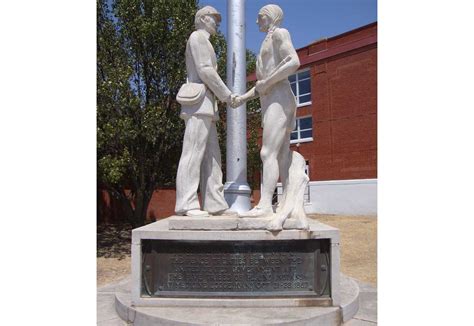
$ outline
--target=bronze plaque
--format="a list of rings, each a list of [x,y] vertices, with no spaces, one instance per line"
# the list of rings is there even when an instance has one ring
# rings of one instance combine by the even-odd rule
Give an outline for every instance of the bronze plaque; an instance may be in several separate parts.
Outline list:
[[[330,270],[329,239],[310,239],[312,240],[270,241],[191,241],[169,240],[142,240],[142,297],[248,297],[267,296],[276,297],[330,297]]]

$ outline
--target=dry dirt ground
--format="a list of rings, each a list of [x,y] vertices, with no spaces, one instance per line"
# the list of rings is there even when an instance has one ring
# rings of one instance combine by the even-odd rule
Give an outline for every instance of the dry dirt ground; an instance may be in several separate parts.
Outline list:
[[[370,283],[376,287],[377,281],[377,216],[351,216],[329,215],[312,215],[310,216],[323,223],[339,228],[341,236],[340,251],[341,249],[341,271],[345,274],[361,281]]]
[[[341,233],[341,269],[343,273],[356,279],[376,285],[377,281],[377,220],[376,216],[352,216],[330,215],[310,215],[310,217],[318,220],[323,223],[339,228]],[[124,224],[120,225],[105,225],[97,227],[97,284],[99,287],[108,283],[123,279],[131,273],[130,260],[131,226]]]
[[[131,273],[131,269],[130,265],[131,261],[131,226],[127,224],[123,224],[119,225],[101,225],[97,227],[97,285],[99,287],[108,283],[120,280],[124,278]]]

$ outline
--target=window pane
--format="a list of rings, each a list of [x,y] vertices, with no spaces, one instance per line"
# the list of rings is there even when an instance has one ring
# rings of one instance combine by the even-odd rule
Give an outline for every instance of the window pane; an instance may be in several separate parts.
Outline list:
[[[308,79],[301,82],[299,82],[299,94],[304,94],[309,93],[311,92],[310,85],[310,79]]]
[[[295,96],[296,96],[296,83],[292,83],[294,84],[290,84],[291,86],[292,91]]]
[[[308,118],[304,118],[299,120],[300,124],[300,128],[301,130],[306,129],[311,129],[312,127],[312,118],[310,117]]]
[[[289,81],[292,82],[296,81],[296,75],[292,75],[288,77]]]
[[[290,135],[290,140],[293,140],[298,139],[298,135],[297,132],[292,132]]]
[[[301,138],[311,138],[312,136],[312,130],[305,130],[307,131],[302,131],[300,132],[301,136]]]
[[[298,74],[298,78],[300,79],[309,78],[310,76],[310,72],[311,71],[307,70],[305,71],[304,71]]]
[[[311,100],[311,94],[307,94],[309,95],[300,96],[299,99],[299,103],[301,103],[310,102]]]

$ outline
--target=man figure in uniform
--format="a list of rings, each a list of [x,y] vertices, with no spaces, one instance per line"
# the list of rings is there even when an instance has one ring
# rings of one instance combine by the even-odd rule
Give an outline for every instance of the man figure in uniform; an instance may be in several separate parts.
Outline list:
[[[205,84],[205,95],[198,103],[190,105],[182,105],[180,117],[185,121],[185,132],[183,142],[183,147],[177,173],[176,186],[176,201],[175,212],[179,215],[195,216],[222,215],[236,214],[230,210],[224,198],[222,178],[221,159],[216,127],[216,122],[218,118],[217,98],[223,102],[230,103],[234,97],[217,73],[217,62],[215,52],[209,40],[210,35],[215,35],[222,17],[214,7],[205,6],[196,13],[195,18],[196,31],[191,34],[186,44],[186,64],[188,83]],[[202,202],[202,211],[197,194],[198,185],[200,189]]]

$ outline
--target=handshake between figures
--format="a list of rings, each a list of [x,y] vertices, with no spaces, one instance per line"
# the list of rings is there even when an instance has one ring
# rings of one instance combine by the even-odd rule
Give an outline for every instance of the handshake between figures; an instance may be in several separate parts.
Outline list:
[[[255,89],[256,88],[253,88],[246,93],[242,95],[231,94],[230,99],[228,103],[232,108],[236,108],[240,106],[244,103],[258,96],[257,95]]]
[[[242,98],[243,97],[235,94],[232,94],[230,97],[230,102],[228,103],[232,108],[236,108],[242,105],[244,102]]]

